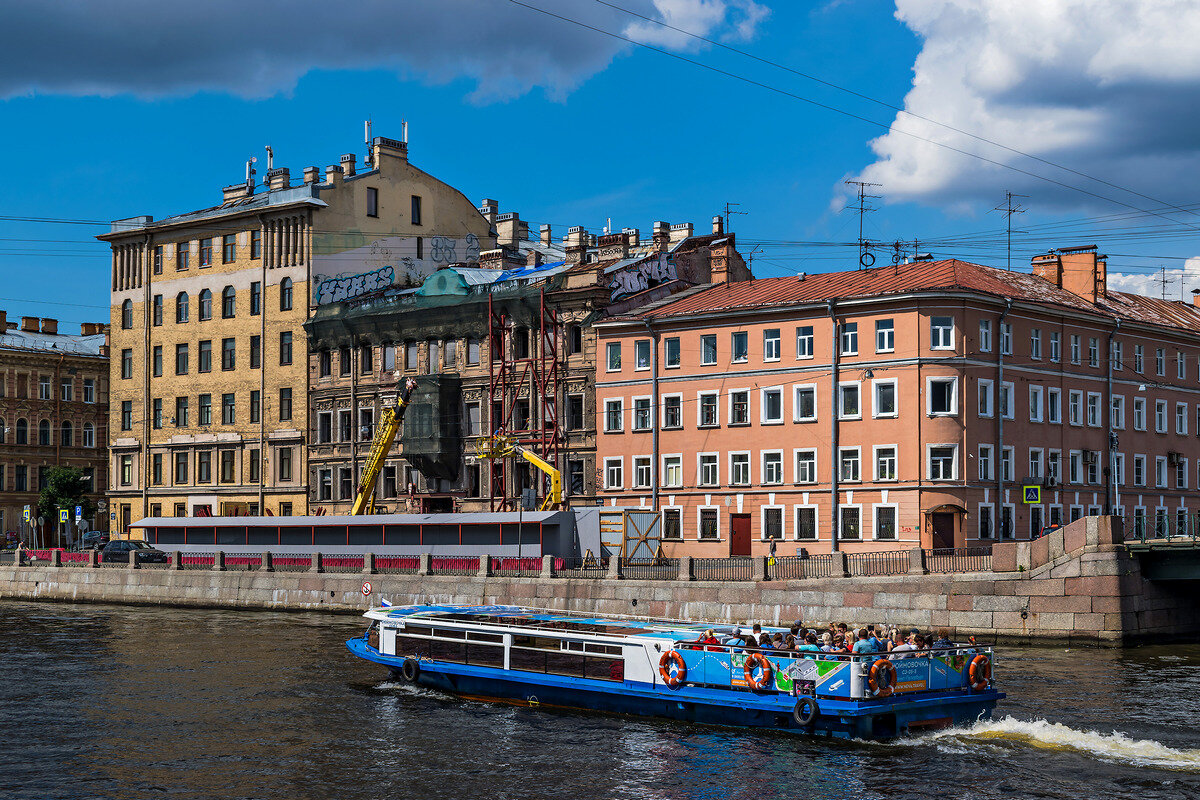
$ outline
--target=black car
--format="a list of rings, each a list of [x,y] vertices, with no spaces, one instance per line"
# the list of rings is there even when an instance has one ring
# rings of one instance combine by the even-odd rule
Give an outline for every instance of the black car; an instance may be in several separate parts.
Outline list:
[[[167,563],[169,559],[167,553],[152,547],[143,541],[133,540],[110,541],[99,553],[99,561],[103,563],[128,563],[130,551],[136,551],[139,563]]]

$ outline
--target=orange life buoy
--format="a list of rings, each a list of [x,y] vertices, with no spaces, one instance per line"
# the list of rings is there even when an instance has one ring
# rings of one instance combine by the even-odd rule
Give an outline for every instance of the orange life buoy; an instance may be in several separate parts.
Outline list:
[[[968,674],[971,688],[977,691],[981,691],[987,688],[991,677],[991,670],[990,659],[985,654],[979,654],[974,657],[970,663]]]
[[[897,671],[895,666],[889,659],[881,658],[872,663],[869,673],[869,687],[876,697],[888,697],[893,693],[897,677]]]
[[[682,657],[676,650],[672,649],[661,656],[659,664],[659,673],[665,683],[669,688],[676,689],[683,685],[686,680],[687,667]],[[670,671],[673,664],[676,671]]]
[[[747,684],[754,690],[761,690],[771,685],[773,676],[773,664],[763,653],[754,653],[747,656],[744,666],[744,674]],[[754,669],[756,665],[760,668],[760,676],[756,679],[754,673]]]

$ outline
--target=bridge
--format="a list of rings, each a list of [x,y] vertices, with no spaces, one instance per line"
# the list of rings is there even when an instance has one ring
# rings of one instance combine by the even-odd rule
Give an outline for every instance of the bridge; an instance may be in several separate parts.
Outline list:
[[[1153,581],[1200,581],[1200,541],[1194,529],[1189,535],[1164,536],[1132,538],[1126,540],[1126,548],[1139,559],[1143,577]]]

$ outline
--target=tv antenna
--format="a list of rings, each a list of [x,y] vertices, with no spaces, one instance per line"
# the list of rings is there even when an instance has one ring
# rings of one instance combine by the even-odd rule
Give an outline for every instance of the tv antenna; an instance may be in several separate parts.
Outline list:
[[[1162,265],[1160,268],[1160,277],[1154,279],[1154,281],[1161,284],[1162,299],[1165,301],[1167,298],[1167,286],[1174,281],[1174,277],[1168,277],[1166,266]]]
[[[881,196],[867,194],[867,187],[878,186],[883,184],[849,180],[844,183],[857,187],[858,195],[859,234],[858,238],[859,263],[862,268],[870,268],[874,263],[876,257],[869,251],[870,243],[863,238],[863,229],[865,213],[878,210],[866,204],[868,199],[877,199]]]
[[[731,229],[730,226],[730,216],[735,214],[740,215],[746,215],[749,213],[733,210],[733,207],[740,206],[740,203],[734,203],[726,202],[724,206],[725,228],[725,233],[729,233]]]
[[[1026,210],[1019,206],[1013,204],[1013,197],[1024,198],[1029,197],[1025,195],[1014,194],[1010,191],[1006,191],[1006,199],[1005,204],[995,207],[992,211],[1003,211],[1006,218],[1007,236],[1007,254],[1006,271],[1011,271],[1011,239],[1013,231],[1012,226],[1012,218],[1014,214],[1022,213]]]

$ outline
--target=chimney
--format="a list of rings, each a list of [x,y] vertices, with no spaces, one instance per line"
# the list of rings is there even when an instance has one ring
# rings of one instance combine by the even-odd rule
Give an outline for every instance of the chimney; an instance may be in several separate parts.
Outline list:
[[[228,186],[222,188],[223,199],[223,203],[251,195],[251,188],[244,182]]]
[[[495,216],[495,225],[497,232],[497,246],[518,247],[518,243],[527,237],[528,225],[519,219],[519,214],[515,211]]]
[[[20,330],[24,332],[31,332],[35,333],[39,331],[39,318],[35,317],[21,317],[21,323]]]
[[[640,243],[640,230],[635,228],[625,228],[621,232],[628,235],[628,243],[630,247],[637,247]]]
[[[504,247],[498,247],[490,250],[481,251],[479,255],[478,267],[482,269],[503,269],[502,263],[504,258]]]
[[[576,264],[584,262],[586,255],[588,244],[588,235],[585,229],[581,226],[575,226],[570,228],[564,243],[566,254],[566,262]]]
[[[80,324],[80,336],[87,336],[92,335],[94,328],[94,323],[84,322]]]
[[[1056,249],[1031,259],[1034,274],[1094,304],[1100,299],[1107,296],[1107,271],[1106,256],[1097,253],[1096,245]]]
[[[0,335],[4,335],[7,331],[7,318],[6,311],[0,310]]]
[[[290,172],[288,168],[284,167],[270,169],[267,174],[268,183],[270,190],[278,190],[290,188]]]
[[[43,318],[41,322],[41,332],[45,334],[54,335],[58,334],[58,322],[56,319],[48,318]]]
[[[653,243],[659,251],[665,251],[670,241],[670,227],[666,221],[657,221],[652,224],[653,238]]]
[[[670,241],[672,244],[683,241],[693,235],[693,227],[692,223],[679,223],[671,225],[670,231]]]
[[[497,200],[486,198],[482,200],[479,211],[483,215],[490,225],[495,225],[498,213],[498,205]]]
[[[607,234],[599,237],[598,248],[598,255],[601,260],[614,259],[623,259],[629,257],[629,236],[625,233]]]
[[[540,227],[540,240],[543,246],[550,246],[552,243],[552,239],[551,224],[542,224]]]
[[[326,167],[325,172],[326,180],[324,181],[328,184],[337,184],[343,179],[343,168],[338,165],[331,165]]]
[[[542,263],[542,255],[540,251],[534,250],[529,250],[526,255],[526,267],[540,267]]]
[[[308,166],[303,169],[304,183],[307,184],[314,184],[318,182],[320,171],[318,167],[314,166]]]
[[[374,169],[379,169],[384,156],[403,161],[407,161],[407,142],[381,137],[374,137],[371,141],[371,164]]]
[[[716,235],[723,234],[723,218],[719,215],[712,216],[712,233]]]
[[[347,153],[340,156],[340,162],[343,172],[346,177],[350,177],[355,175],[356,167],[355,168],[356,156],[352,153]]]

